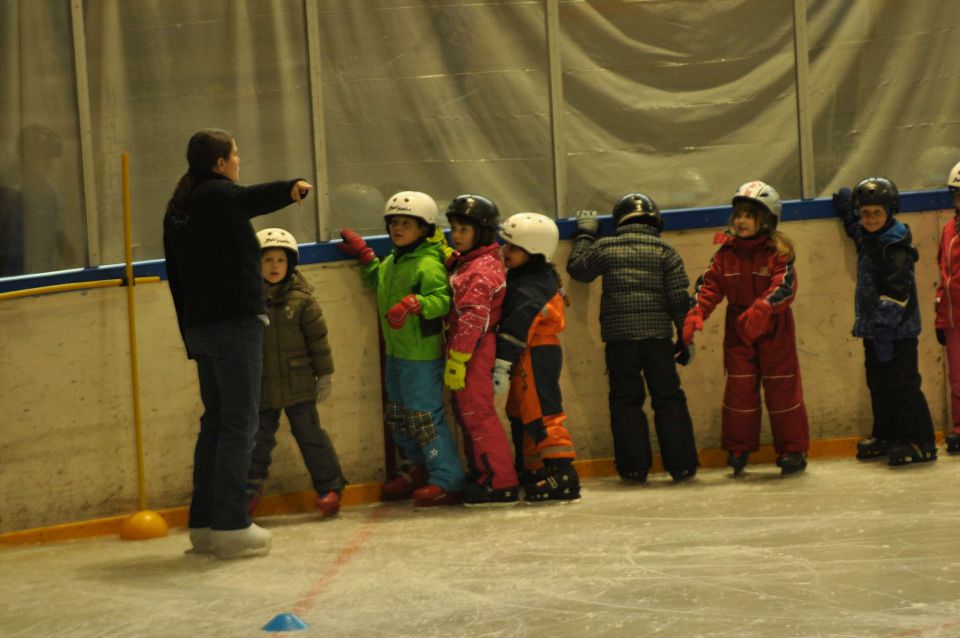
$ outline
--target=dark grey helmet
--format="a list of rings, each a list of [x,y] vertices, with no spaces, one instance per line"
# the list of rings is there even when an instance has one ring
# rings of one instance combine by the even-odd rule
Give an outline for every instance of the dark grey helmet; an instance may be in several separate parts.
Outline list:
[[[865,205],[881,205],[891,217],[899,212],[899,193],[897,187],[892,180],[884,177],[870,177],[861,181],[853,191],[853,203],[856,208]]]
[[[642,193],[630,193],[620,198],[613,207],[612,214],[615,225],[619,226],[629,219],[636,219],[640,222],[653,226],[659,231],[663,229],[663,219],[655,202],[648,196]]]
[[[498,208],[494,202],[480,195],[465,194],[455,197],[449,204],[446,213],[448,220],[452,222],[457,216],[470,220],[480,227],[496,231],[500,221]]]

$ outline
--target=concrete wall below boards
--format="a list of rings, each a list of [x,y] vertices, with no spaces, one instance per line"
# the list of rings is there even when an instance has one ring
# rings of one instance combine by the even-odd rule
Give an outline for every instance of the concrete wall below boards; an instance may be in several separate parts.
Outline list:
[[[0,356],[5,368],[0,397],[5,422],[0,432],[0,533],[129,513],[138,507],[125,290],[110,288],[0,301]],[[836,219],[814,219],[784,224],[783,230],[796,242],[799,295],[793,306],[798,330],[798,347],[813,440],[864,435],[870,430],[871,408],[864,377],[862,343],[851,337],[856,253]],[[329,326],[336,368],[332,397],[320,407],[321,421],[332,437],[348,479],[353,483],[376,483],[385,477],[378,336],[374,295],[363,289],[357,268],[345,261],[307,265],[302,270],[315,289]],[[185,356],[166,282],[136,287],[139,367],[148,505],[153,508],[177,507],[189,503],[193,446],[201,410],[195,367]],[[575,283],[564,275],[572,301],[563,340],[565,363],[561,380],[570,429],[581,459],[599,459],[613,456],[607,405],[607,382],[598,319],[601,283]],[[935,211],[904,215],[921,255],[916,272],[925,329],[920,339],[920,363],[925,392],[938,429],[949,422],[942,351],[933,337],[933,298],[937,280],[936,255],[940,229],[954,211]],[[706,323],[693,365],[680,370],[700,448],[718,448],[723,387],[722,308]],[[310,490],[310,481],[284,419],[266,491],[269,495]],[[665,238],[681,252],[692,284],[716,250],[712,242],[716,228],[665,232]],[[555,260],[563,267],[573,244],[564,241]],[[761,442],[771,442],[766,416]]]

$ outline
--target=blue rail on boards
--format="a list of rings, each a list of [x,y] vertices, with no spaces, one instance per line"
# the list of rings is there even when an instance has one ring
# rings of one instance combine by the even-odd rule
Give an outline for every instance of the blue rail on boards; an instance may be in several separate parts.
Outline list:
[[[122,279],[125,275],[123,263],[98,267],[5,278],[0,278],[0,293],[61,284],[113,279]],[[664,231],[671,231],[704,228],[721,228],[726,225],[730,212],[730,205],[664,211]],[[901,195],[901,213],[954,209],[953,198],[947,189],[905,193]],[[797,200],[784,202],[782,218],[783,222],[830,218],[834,217],[831,199],[818,199],[814,200]],[[299,247],[301,265],[339,261],[349,258],[336,247],[340,240],[329,242],[304,244]],[[135,263],[134,268],[135,277],[156,276],[166,279],[165,260],[159,259]],[[365,238],[378,256],[388,255],[392,245],[386,235]],[[561,240],[572,238],[576,229],[575,220],[567,218],[558,220]],[[610,216],[600,216],[601,234],[611,234],[613,227]]]

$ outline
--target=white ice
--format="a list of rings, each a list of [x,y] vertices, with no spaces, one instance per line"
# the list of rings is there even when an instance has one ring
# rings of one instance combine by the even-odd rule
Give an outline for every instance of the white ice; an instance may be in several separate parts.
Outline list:
[[[646,486],[627,485],[613,478],[585,481],[581,503],[483,510],[456,508],[415,512],[407,503],[346,508],[338,519],[322,522],[309,515],[258,520],[273,532],[273,551],[268,557],[229,561],[182,554],[188,543],[184,530],[174,530],[168,538],[137,542],[106,538],[0,550],[0,636],[101,636],[269,636],[260,628],[278,613],[293,612],[311,625],[307,630],[283,635],[310,637],[550,636],[555,637],[649,636],[758,638],[773,637],[960,637],[960,459],[943,456],[936,464],[899,469],[851,460],[812,461],[806,474],[783,479],[772,465],[751,466],[743,479],[731,479],[728,470],[705,470],[690,484],[675,486],[661,473]]]

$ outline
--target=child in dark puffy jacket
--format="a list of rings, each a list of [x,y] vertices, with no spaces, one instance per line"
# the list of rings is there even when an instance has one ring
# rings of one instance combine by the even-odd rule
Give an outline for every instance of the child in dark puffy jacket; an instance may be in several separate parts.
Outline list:
[[[619,198],[612,211],[616,235],[597,239],[599,225],[595,211],[578,211],[577,216],[577,237],[567,264],[567,272],[578,281],[589,282],[601,276],[603,285],[600,314],[601,330],[609,379],[609,406],[617,471],[623,479],[645,483],[652,461],[648,421],[643,409],[645,398],[644,384],[650,392],[663,465],[677,483],[696,476],[698,461],[692,422],[675,364],[687,365],[692,352],[680,337],[684,319],[690,307],[689,282],[680,255],[660,237],[663,219],[656,204],[643,193],[632,193]]]
[[[921,388],[921,379],[918,368],[918,337],[922,328],[913,266],[920,256],[913,245],[909,227],[894,218],[899,209],[899,195],[896,185],[886,177],[871,177],[861,181],[853,191],[843,188],[833,196],[834,209],[842,219],[846,232],[855,241],[858,257],[853,336],[863,339],[867,382],[871,397],[874,421],[871,437],[858,443],[857,458],[866,459],[887,456],[889,465],[893,466],[937,460],[937,450],[931,415]]]
[[[566,419],[559,382],[563,355],[558,335],[565,327],[565,295],[561,288],[559,276],[550,260],[560,242],[557,224],[544,214],[524,212],[511,216],[501,225],[500,236],[506,243],[503,248],[504,263],[507,268],[507,290],[497,334],[496,358],[493,371],[493,384],[497,395],[509,391],[506,409],[513,436],[516,467],[528,502],[580,500],[579,476],[572,464],[576,456],[571,436],[565,426]]]
[[[960,162],[951,169],[946,182],[954,201],[955,217],[945,224],[941,236],[938,254],[939,282],[936,293],[936,331],[938,342],[945,347],[947,358],[951,405],[952,431],[946,435],[947,451],[952,454],[960,452],[960,240],[960,168]]]
[[[261,271],[266,288],[268,325],[265,330],[263,345],[263,369],[258,428],[248,477],[249,511],[253,513],[260,501],[264,480],[268,477],[272,451],[275,446],[281,410],[285,412],[318,496],[315,505],[323,518],[335,516],[339,511],[341,494],[346,482],[331,439],[320,423],[317,404],[329,398],[334,367],[327,335],[327,328],[320,306],[312,295],[313,289],[296,268],[299,255],[297,243],[291,233],[279,228],[269,228],[256,233],[261,249]]]

